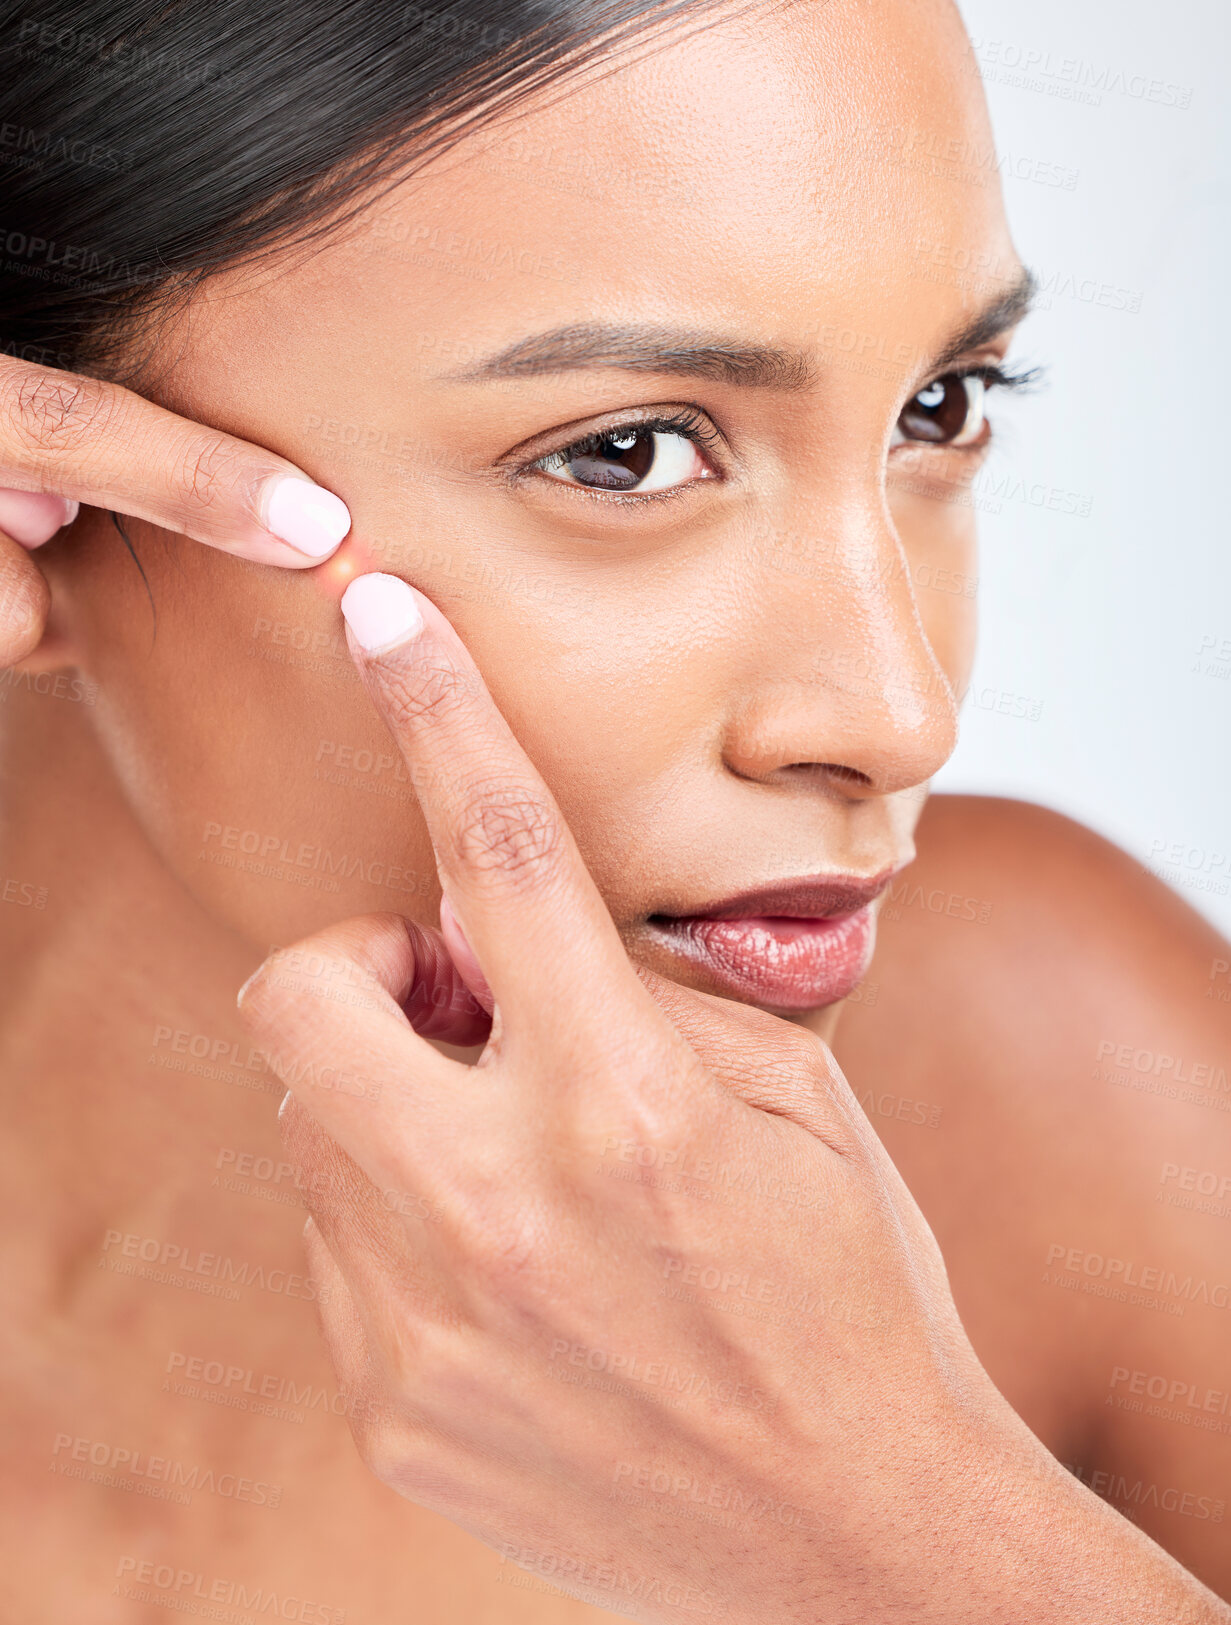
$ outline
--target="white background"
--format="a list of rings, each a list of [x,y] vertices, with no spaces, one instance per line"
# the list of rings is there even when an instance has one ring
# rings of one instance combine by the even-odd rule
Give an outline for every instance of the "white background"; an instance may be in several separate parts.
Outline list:
[[[936,780],[936,788],[1002,794],[1044,803],[1086,823],[1136,855],[1225,931],[1231,933],[1231,535],[1226,516],[1231,258],[1226,219],[1230,18],[1226,0],[960,0],[990,104],[1010,220],[1019,252],[1044,281],[1041,309],[1021,329],[1015,355],[1050,369],[1045,391],[998,407],[1005,432],[976,490],[982,540],[980,652],[957,755]],[[1057,508],[1089,506],[1086,518],[1040,505],[1055,491]],[[1018,495],[994,495],[1009,473]],[[1048,182],[1077,172],[1071,189]],[[1139,295],[1140,310],[1116,309]]]

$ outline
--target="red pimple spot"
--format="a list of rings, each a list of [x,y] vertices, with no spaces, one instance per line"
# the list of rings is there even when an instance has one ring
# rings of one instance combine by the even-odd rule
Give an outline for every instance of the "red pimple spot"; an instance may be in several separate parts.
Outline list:
[[[314,578],[327,597],[338,601],[351,581],[357,577],[380,568],[378,563],[363,544],[347,539],[336,554],[313,572]]]

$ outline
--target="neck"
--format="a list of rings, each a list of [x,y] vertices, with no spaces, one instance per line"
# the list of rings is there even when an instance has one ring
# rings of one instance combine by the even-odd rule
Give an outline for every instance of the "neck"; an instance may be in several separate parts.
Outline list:
[[[166,1230],[169,1212],[192,1229],[251,1221],[252,1203],[220,1204],[210,1186],[216,1169],[232,1165],[229,1153],[279,1156],[275,1114],[282,1090],[254,1056],[234,1012],[236,991],[257,963],[253,948],[209,916],[170,873],[138,824],[91,725],[95,712],[79,700],[27,691],[19,680],[0,687],[0,776],[6,800],[0,847],[0,952],[6,973],[0,986],[0,1071],[8,1097],[7,1189],[25,1193],[20,1215],[28,1244],[32,1225],[53,1236],[56,1250],[98,1250],[100,1230]],[[298,1225],[293,1207],[279,1210]]]

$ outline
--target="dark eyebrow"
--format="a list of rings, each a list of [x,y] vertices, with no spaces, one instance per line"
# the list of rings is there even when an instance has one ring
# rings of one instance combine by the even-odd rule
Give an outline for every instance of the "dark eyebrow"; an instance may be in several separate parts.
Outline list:
[[[561,327],[515,343],[472,368],[451,377],[456,380],[528,377],[590,368],[611,367],[629,371],[700,377],[742,386],[795,390],[807,388],[814,376],[811,364],[804,351],[741,343],[723,337],[668,327],[613,325],[590,322]]]
[[[619,325],[588,322],[564,326],[518,341],[472,367],[449,375],[450,382],[524,378],[605,367],[637,372],[698,377],[741,386],[786,390],[806,390],[815,380],[815,368],[807,353],[801,349],[747,344],[716,335],[656,326]],[[1030,272],[1024,270],[1017,282],[955,335],[934,364],[939,368],[988,342],[1027,314],[1036,286]]]
[[[956,334],[936,359],[935,365],[938,369],[950,364],[969,352],[978,349],[1021,321],[1029,312],[1037,291],[1037,282],[1030,270],[1024,267],[1015,282],[996,300],[981,311]]]

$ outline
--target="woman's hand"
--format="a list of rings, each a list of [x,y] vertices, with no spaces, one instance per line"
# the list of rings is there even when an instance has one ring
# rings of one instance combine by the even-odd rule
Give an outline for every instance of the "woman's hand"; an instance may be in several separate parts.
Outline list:
[[[271,957],[240,995],[246,1022],[290,1087],[282,1122],[314,1214],[306,1233],[332,1357],[354,1404],[356,1442],[385,1483],[473,1532],[511,1561],[596,1604],[651,1621],[712,1615],[739,1622],[917,1622],[1217,1620],[1231,1616],[1165,1554],[1071,1478],[1023,1426],[982,1370],[961,1328],[935,1240],[825,1047],[799,1026],[635,972],[554,801],[496,709],[459,639],[432,604],[394,577],[357,580],[343,601],[357,662],[407,761],[430,828],[445,896],[443,937],[391,915],[354,920]],[[445,1057],[419,1034],[475,1043],[491,1032],[477,1066]]]
[[[42,637],[49,601],[47,585],[29,554],[75,518],[81,502],[146,520],[255,562],[300,569],[320,563],[337,549],[351,525],[346,505],[279,456],[161,409],[122,387],[0,355],[0,668],[27,656]]]

